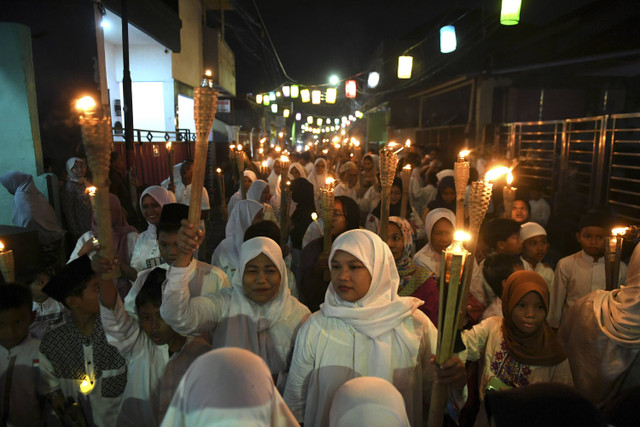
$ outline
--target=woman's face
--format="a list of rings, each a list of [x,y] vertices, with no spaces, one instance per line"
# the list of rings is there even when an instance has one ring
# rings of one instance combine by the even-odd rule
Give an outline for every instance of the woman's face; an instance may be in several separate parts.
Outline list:
[[[452,243],[454,231],[454,227],[448,219],[444,218],[440,218],[434,225],[432,229],[430,238],[431,244],[436,253],[440,253],[448,247]]]
[[[364,171],[370,172],[373,168],[373,164],[372,160],[368,157],[367,157],[363,159],[362,163]]]
[[[315,166],[315,171],[317,175],[322,175],[324,174],[326,170],[326,166],[324,162],[320,161]]]
[[[281,173],[281,165],[279,160],[277,160],[274,162],[273,169],[276,175],[280,175]]]
[[[79,178],[81,178],[85,177],[86,173],[86,164],[82,161],[76,160],[74,164],[71,169],[72,172]]]
[[[529,210],[527,205],[525,201],[519,200],[515,200],[512,207],[511,218],[519,223],[525,223],[529,216]]]
[[[371,285],[371,275],[365,266],[359,259],[348,253],[337,249],[330,263],[332,285],[335,291],[341,299],[350,302],[355,302],[363,298],[367,293]]]
[[[336,236],[346,231],[347,224],[346,222],[346,218],[342,203],[338,200],[334,200],[334,209],[332,226],[331,231],[331,236]]]
[[[346,171],[341,175],[341,179],[350,187],[354,187],[357,184],[359,175],[358,171],[355,169],[350,169]]]
[[[388,228],[388,234],[387,243],[390,249],[395,261],[401,260],[400,259],[404,250],[404,240],[402,232],[400,228],[395,224],[389,221]]]
[[[390,192],[390,203],[395,205],[396,204],[400,202],[402,198],[402,191],[399,187],[395,186],[392,186]]]
[[[264,211],[265,210],[261,209],[256,213],[252,222],[252,225],[260,222],[264,220]]]
[[[268,256],[263,253],[248,262],[245,266],[242,279],[242,284],[245,295],[251,300],[260,305],[264,304],[272,300],[277,294],[279,290],[281,282],[281,275],[278,269]]]
[[[247,192],[251,186],[251,185],[253,182],[250,177],[246,176],[243,176],[243,183],[245,192]]]
[[[157,225],[160,221],[161,214],[162,210],[162,206],[151,196],[147,194],[143,197],[142,202],[142,215],[150,224]]]
[[[271,198],[270,187],[268,184],[263,191],[261,195],[260,200],[263,203],[267,203]]]
[[[443,190],[441,194],[442,198],[445,203],[451,203],[455,201],[456,193],[454,188],[448,187]]]
[[[300,171],[295,167],[292,167],[290,171],[291,175],[296,179],[301,177]]]

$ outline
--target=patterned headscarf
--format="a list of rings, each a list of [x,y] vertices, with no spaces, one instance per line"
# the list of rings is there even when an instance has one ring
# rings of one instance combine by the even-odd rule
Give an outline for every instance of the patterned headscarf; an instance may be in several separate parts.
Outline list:
[[[401,230],[404,245],[403,252],[399,260],[396,261],[396,265],[400,279],[400,283],[398,291],[399,295],[404,296],[410,296],[432,276],[432,273],[427,269],[415,265],[412,259],[415,249],[413,238],[411,225],[405,219],[395,216],[389,217],[389,222],[395,224]]]

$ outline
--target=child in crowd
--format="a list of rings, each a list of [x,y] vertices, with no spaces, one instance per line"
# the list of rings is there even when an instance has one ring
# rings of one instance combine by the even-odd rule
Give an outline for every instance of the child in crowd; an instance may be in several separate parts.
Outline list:
[[[284,397],[285,401],[298,421],[312,427],[328,425],[331,402],[337,390],[350,379],[360,376],[375,376],[391,382],[403,396],[411,425],[421,425],[426,419],[425,409],[429,402],[432,383],[438,376],[438,381],[449,386],[457,405],[463,404],[466,375],[463,363],[456,356],[437,367],[430,361],[435,352],[437,332],[432,322],[418,308],[423,302],[414,297],[399,297],[398,292],[399,278],[391,250],[376,234],[366,230],[350,230],[340,235],[334,242],[329,261],[331,268],[331,283],[319,312],[313,314],[302,326],[298,334]]]
[[[604,240],[609,234],[610,225],[608,215],[602,212],[592,211],[582,216],[578,225],[578,232],[576,236],[582,250],[576,253],[561,259],[556,266],[554,286],[549,311],[549,322],[553,328],[559,328],[567,311],[577,300],[594,291],[606,288],[604,257]],[[627,265],[621,261],[620,266],[618,285],[624,285],[627,273]]]
[[[126,363],[115,348],[107,342],[100,317],[98,278],[92,270],[89,256],[82,256],[67,264],[43,289],[44,293],[64,304],[71,311],[71,320],[48,332],[42,340],[40,347],[40,363],[42,379],[42,393],[47,399],[60,419],[65,419],[80,409],[88,424],[99,426],[115,426],[118,412],[121,405],[121,399],[127,383],[127,374]],[[77,402],[77,406],[71,405],[69,400]]]
[[[504,317],[493,317],[486,319],[469,330],[463,331],[462,340],[466,347],[467,360],[481,360],[480,400],[484,401],[485,394],[489,390],[499,390],[522,387],[534,383],[555,382],[573,385],[572,378],[568,360],[552,329],[545,320],[548,310],[549,295],[546,283],[542,277],[536,273],[528,271],[516,271],[505,282],[502,297],[502,306]],[[478,422],[485,417],[482,408]]]
[[[162,419],[180,379],[194,359],[210,350],[211,346],[201,337],[186,337],[177,333],[166,324],[160,315],[160,308],[162,301],[162,285],[166,276],[166,270],[156,267],[146,275],[144,284],[135,298],[136,307],[139,323],[126,313],[121,299],[117,293],[112,280],[100,280],[100,313],[107,339],[127,361],[128,374],[127,387],[122,397],[122,404],[117,421],[117,426],[158,425]],[[96,256],[91,264],[98,273],[104,273],[112,270],[112,264],[109,260]]]
[[[37,392],[40,375],[38,349],[40,342],[29,334],[29,328],[35,317],[32,308],[31,294],[26,286],[11,283],[0,286],[0,376],[2,383],[0,390],[0,425],[7,426],[40,426],[45,424],[42,415],[41,399]]]
[[[495,316],[502,317],[502,301],[500,297],[503,292],[503,286],[509,276],[513,273],[524,269],[522,261],[517,256],[497,253],[491,253],[483,262],[483,266],[482,271],[484,279],[496,296],[489,304],[487,308],[483,313],[479,320],[481,321],[489,317]]]
[[[428,213],[426,217],[425,228],[427,234],[428,242],[423,248],[414,255],[413,259],[416,264],[430,270],[437,278],[440,273],[440,265],[443,251],[452,243],[454,234],[455,214],[450,210],[446,208],[436,208]]]
[[[544,228],[536,222],[528,222],[521,225],[520,236],[522,243],[522,253],[521,258],[525,270],[534,271],[542,276],[545,280],[549,289],[550,295],[553,295],[554,283],[554,272],[552,268],[543,263],[544,258],[546,257],[549,246],[547,238],[547,234]]]
[[[174,329],[181,334],[211,333],[213,347],[239,347],[249,350],[263,358],[282,389],[287,372],[289,356],[295,339],[294,332],[309,314],[309,310],[291,295],[288,286],[287,271],[280,246],[270,238],[256,237],[243,243],[240,249],[238,269],[233,278],[231,289],[224,289],[216,293],[191,298],[185,280],[186,270],[190,257],[202,238],[201,230],[196,230],[184,219],[178,237],[180,252],[168,274],[163,296],[161,311],[162,318]]]
[[[171,203],[163,206],[156,228],[157,242],[162,263],[160,267],[166,270],[173,264],[178,254],[177,237],[180,226],[180,221],[188,217],[188,206],[181,204]],[[209,293],[214,293],[223,288],[230,288],[230,281],[221,269],[197,260],[192,257],[187,268],[187,279],[190,295],[193,297]],[[124,306],[129,315],[137,318],[137,313],[135,301],[138,293],[153,268],[151,268],[140,272],[130,291],[124,299]]]
[[[530,198],[528,202],[530,207],[530,221],[535,222],[543,226],[546,226],[549,220],[551,212],[551,209],[549,204],[543,197],[542,187],[539,185],[534,185],[530,190]]]
[[[275,386],[271,373],[263,360],[249,351],[238,348],[215,349],[197,359],[191,366],[183,377],[175,394],[162,424],[163,427],[208,427],[213,425],[226,426],[260,426],[293,427],[298,425]]]
[[[510,215],[508,217],[514,220],[519,224],[523,224],[529,220],[530,210],[529,204],[522,195],[516,194],[516,199],[514,200]]]
[[[520,238],[520,224],[511,219],[498,217],[490,220],[485,223],[483,229],[484,242],[489,248],[491,252],[516,256],[520,255],[522,248],[522,242]],[[479,312],[483,311],[497,296],[485,280],[482,273],[484,265],[484,259],[473,272],[470,285],[470,301],[470,305],[474,308],[469,313],[471,317],[480,316]]]
[[[41,268],[34,266],[29,266],[19,275],[19,282],[27,284],[31,292],[33,303],[32,309],[35,314],[35,318],[30,327],[30,332],[33,337],[39,340],[50,330],[64,322],[67,311],[61,303],[47,296],[41,289],[49,282],[50,276]]]

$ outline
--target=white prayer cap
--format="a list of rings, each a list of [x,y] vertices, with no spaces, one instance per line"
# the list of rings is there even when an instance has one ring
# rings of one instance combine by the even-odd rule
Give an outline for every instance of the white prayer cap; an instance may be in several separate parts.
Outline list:
[[[444,178],[448,176],[454,176],[454,170],[452,169],[444,169],[437,173],[436,176],[439,182]]]
[[[533,237],[542,235],[546,236],[547,234],[544,228],[540,224],[533,222],[528,222],[521,225],[520,232],[520,237],[522,241],[526,240]]]

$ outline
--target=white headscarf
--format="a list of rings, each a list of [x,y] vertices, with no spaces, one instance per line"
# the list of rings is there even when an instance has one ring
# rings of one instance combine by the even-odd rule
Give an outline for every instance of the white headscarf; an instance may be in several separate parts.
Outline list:
[[[78,177],[72,170],[77,160],[78,161],[84,163],[85,163],[81,158],[75,157],[70,157],[66,162],[67,180],[73,182],[77,182],[83,184],[85,183],[85,177]]]
[[[230,212],[230,216],[225,228],[225,238],[218,246],[214,252],[211,264],[217,266],[222,266],[229,265],[235,269],[239,266],[240,251],[244,238],[244,234],[246,230],[252,223],[257,213],[264,208],[263,204],[252,200],[240,200],[234,209]]]
[[[242,175],[250,178],[252,183],[256,181],[257,180],[257,176],[256,175],[253,171],[249,170],[244,170]]]
[[[280,179],[280,175],[276,173],[274,168],[272,168],[271,172],[267,179],[267,181],[270,187],[271,191],[272,194],[276,194],[278,190],[279,186]]]
[[[180,171],[182,166],[182,162],[179,163],[174,165],[173,169],[174,183],[175,184],[182,183],[182,177]]]
[[[295,168],[296,169],[297,169],[300,174],[301,179],[302,178],[306,178],[306,172],[304,168],[300,163],[296,162],[294,162],[289,166],[288,175],[288,179],[292,181],[296,178],[291,174],[291,170]]]
[[[286,371],[286,360],[280,360],[269,331],[272,326],[281,318],[289,317],[296,309],[298,305],[297,300],[290,295],[287,270],[280,246],[270,238],[262,237],[255,237],[243,243],[240,252],[240,258],[238,268],[233,276],[231,300],[225,321],[226,325],[221,324],[216,328],[212,340],[213,347],[237,347],[249,350],[263,358],[274,375]],[[278,291],[272,300],[262,305],[257,304],[248,298],[243,289],[243,277],[246,264],[263,253],[273,262],[280,273],[281,279]]]
[[[241,199],[242,201],[241,191],[240,189],[234,193],[230,199],[228,205],[228,210],[230,213]],[[243,170],[243,176],[247,177],[251,180],[252,184],[256,182],[257,178],[256,174],[250,170]],[[249,194],[250,188],[246,195],[248,199],[250,199]],[[244,185],[243,181],[240,185]],[[254,200],[256,199],[251,199]]]
[[[360,260],[368,270],[372,278],[369,290],[361,299],[355,302],[348,302],[340,298],[330,282],[325,297],[325,302],[319,307],[325,316],[339,318],[350,325],[359,332],[369,338],[366,342],[356,343],[357,347],[360,343],[365,348],[355,349],[353,353],[367,352],[372,355],[368,369],[355,367],[357,372],[369,372],[370,375],[388,379],[392,379],[392,344],[394,336],[408,348],[410,352],[417,354],[420,338],[413,332],[401,326],[404,320],[412,315],[423,302],[418,298],[398,296],[399,277],[393,256],[387,244],[382,241],[378,235],[367,230],[358,229],[345,232],[334,241],[329,259],[330,265],[337,250],[345,251]]]
[[[256,201],[262,203],[261,200],[262,194],[264,190],[268,185],[268,183],[262,180],[255,180],[247,192],[247,199]]]
[[[154,185],[145,189],[142,194],[139,201],[141,212],[142,210],[143,198],[148,195],[154,199],[161,207],[167,204],[174,203],[176,202],[174,194],[163,187],[158,185]],[[148,225],[147,231],[148,231],[150,237],[156,238],[156,226],[152,224],[147,221]]]
[[[454,170],[452,169],[444,169],[437,173],[436,175],[438,182],[443,181],[441,180],[448,176],[454,176]]]
[[[425,220],[425,229],[427,238],[429,241],[425,247],[419,252],[424,254],[426,257],[432,261],[428,262],[428,268],[433,271],[436,275],[440,276],[440,271],[441,253],[436,251],[432,246],[431,235],[434,226],[440,219],[445,218],[454,226],[456,222],[455,214],[450,209],[444,208],[437,208],[429,211]]]
[[[7,189],[10,194],[14,195],[12,222],[15,226],[22,227],[32,230],[37,230],[40,244],[49,244],[62,238],[64,233],[56,218],[54,210],[42,193],[38,190],[33,181],[32,176],[18,171],[10,171],[0,177],[0,182]]]
[[[326,179],[328,176],[328,170],[327,161],[323,158],[318,158],[314,163],[314,167],[312,171],[307,178],[314,186],[314,192],[318,192],[326,183]],[[317,175],[315,167],[319,162],[323,162],[325,166],[325,173],[321,175]]]
[[[343,384],[334,395],[331,407],[329,425],[331,427],[349,427],[357,425],[368,426],[403,427],[410,426],[403,397],[400,393],[390,382],[380,378],[372,377],[359,377],[350,380]]]
[[[245,350],[234,348],[223,348],[211,351],[197,358],[184,375],[174,395],[162,424],[166,427],[207,427],[213,425],[220,427],[233,426],[280,427],[299,426],[275,387],[271,375],[264,362],[257,356]]]
[[[595,297],[593,305],[596,319],[602,331],[619,345],[626,348],[640,349],[640,243],[635,248],[629,263],[626,286],[609,292],[599,290]]]

